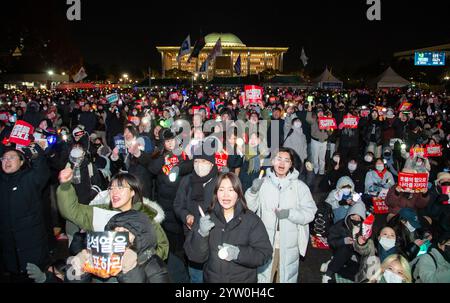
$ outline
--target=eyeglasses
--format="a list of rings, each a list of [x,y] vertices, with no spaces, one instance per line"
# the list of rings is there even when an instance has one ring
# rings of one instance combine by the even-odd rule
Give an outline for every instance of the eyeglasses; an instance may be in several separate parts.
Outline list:
[[[5,161],[12,161],[20,157],[14,156],[7,156],[9,157],[4,157],[0,158],[0,161],[4,162]]]
[[[286,158],[279,157],[275,157],[275,160],[279,162],[283,162],[289,164],[291,163],[291,160]]]
[[[130,187],[122,186],[110,186],[112,187],[108,187],[108,191],[118,190],[121,191],[125,189],[131,189]]]

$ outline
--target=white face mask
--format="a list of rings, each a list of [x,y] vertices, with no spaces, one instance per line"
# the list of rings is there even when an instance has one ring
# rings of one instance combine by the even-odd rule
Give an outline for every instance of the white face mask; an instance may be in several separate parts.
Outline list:
[[[397,274],[389,270],[385,270],[384,274],[383,275],[387,283],[403,283],[403,278]]]
[[[342,191],[344,195],[349,195],[351,191],[351,189],[349,188],[343,188]]]
[[[411,233],[415,231],[417,229],[414,227],[407,221],[405,224],[405,225],[407,228]]]
[[[373,159],[372,156],[368,155],[367,154],[364,158],[365,161],[368,162],[372,162]]]
[[[301,128],[302,124],[298,122],[295,122],[294,124],[294,128],[298,128],[296,129]]]
[[[376,165],[376,169],[381,172],[382,171],[384,170],[384,165]]]
[[[194,169],[196,173],[199,177],[203,177],[209,174],[211,170],[212,166],[208,164],[198,163],[194,163]]]
[[[379,242],[380,244],[386,251],[394,247],[395,245],[396,240],[394,239],[390,239],[385,237],[381,237],[380,241]]]
[[[357,164],[355,164],[349,163],[348,166],[349,171],[353,172],[354,171],[356,170],[357,166]]]

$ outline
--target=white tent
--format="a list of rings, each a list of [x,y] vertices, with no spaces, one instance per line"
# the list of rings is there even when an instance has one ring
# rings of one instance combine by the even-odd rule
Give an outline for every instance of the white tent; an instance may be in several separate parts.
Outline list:
[[[375,81],[377,88],[397,88],[407,86],[411,83],[410,82],[399,75],[390,67],[388,67],[380,76],[375,79]]]
[[[312,82],[316,83],[317,87],[326,89],[329,88],[342,88],[343,84],[343,82],[338,79],[326,68],[324,72]]]

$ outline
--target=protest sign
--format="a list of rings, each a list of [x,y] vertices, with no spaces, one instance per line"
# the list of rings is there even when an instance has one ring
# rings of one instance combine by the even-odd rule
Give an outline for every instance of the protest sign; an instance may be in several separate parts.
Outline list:
[[[358,128],[359,118],[356,116],[350,115],[346,115],[343,120],[343,124],[344,128],[349,128],[354,129]]]
[[[9,140],[11,143],[15,143],[20,145],[27,146],[31,143],[31,140],[30,135],[34,133],[34,127],[30,124],[24,121],[20,120],[18,120],[15,124],[15,125],[11,132]]]
[[[10,116],[9,112],[0,112],[0,121],[7,122],[9,121]]]
[[[426,153],[428,156],[429,157],[438,157],[442,156],[442,146],[440,145],[432,145],[434,146],[427,145],[426,148]]]
[[[320,118],[319,119],[319,128],[320,130],[337,129],[336,120],[333,118],[322,117]]]
[[[413,192],[426,192],[426,191],[428,187],[428,177],[429,177],[428,173],[410,173],[400,172],[398,176],[398,186],[403,190],[405,190]]]
[[[376,197],[372,197],[373,208],[373,212],[376,214],[387,214],[388,212],[388,208],[385,202],[385,200],[384,198]]]
[[[115,148],[116,147],[117,147],[119,151],[119,154],[123,154],[123,155],[127,154],[127,149],[125,144],[125,140],[123,136],[124,135],[118,135],[114,137]]]
[[[83,265],[83,270],[86,272],[91,273],[102,278],[108,278],[112,276],[115,276],[121,272],[123,256],[128,245],[128,232],[118,232],[106,231],[104,232],[89,232],[87,235],[87,249],[90,254],[90,258]]]
[[[113,103],[118,101],[119,99],[119,95],[117,93],[113,93],[113,94],[106,95],[106,99],[108,102],[109,103]]]
[[[245,85],[244,90],[245,88],[245,98],[247,102],[252,103],[257,103],[261,101],[262,101],[263,95],[263,88],[259,86],[253,85]]]

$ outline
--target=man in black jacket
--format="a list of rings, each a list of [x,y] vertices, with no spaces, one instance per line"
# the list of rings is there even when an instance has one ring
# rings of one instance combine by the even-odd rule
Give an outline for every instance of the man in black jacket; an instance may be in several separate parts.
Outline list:
[[[30,148],[25,149],[28,155],[32,155],[31,167],[27,167],[25,155],[19,151],[11,148],[2,154],[2,170],[0,174],[0,191],[2,195],[0,206],[0,232],[1,262],[6,274],[11,281],[27,281],[26,268],[27,263],[33,263],[43,269],[48,261],[48,251],[47,238],[42,210],[42,190],[49,180],[50,174],[42,149],[38,145],[34,145]]]

